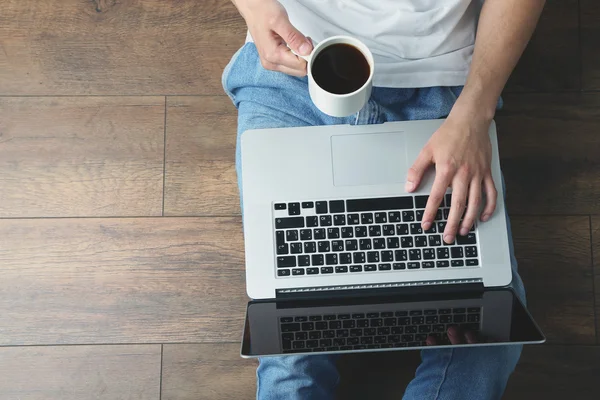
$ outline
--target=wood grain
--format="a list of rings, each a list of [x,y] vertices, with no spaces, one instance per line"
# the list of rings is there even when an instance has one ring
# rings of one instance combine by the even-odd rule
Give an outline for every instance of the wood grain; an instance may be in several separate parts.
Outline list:
[[[227,96],[218,97],[182,97],[168,98],[167,118],[165,198],[165,215],[216,215],[239,214],[240,210],[235,161],[237,112]]]
[[[511,213],[535,215],[544,214],[583,214],[600,213],[600,157],[600,136],[598,132],[600,121],[600,93],[595,93],[583,94],[514,94],[505,96],[505,109],[497,117],[500,147],[501,164],[504,171],[508,193],[508,206]]]
[[[512,227],[516,257],[518,261],[520,274],[524,282],[527,295],[528,308],[546,336],[549,343],[574,344],[592,344],[596,342],[594,306],[594,292],[592,276],[589,221],[589,217],[561,217],[516,217],[512,219]]]
[[[163,356],[162,400],[197,400],[208,399],[212,400],[225,399],[256,399],[256,361],[241,359],[239,353],[240,349],[239,344],[211,344],[165,345]]]
[[[0,217],[64,217],[87,216],[161,216],[162,199],[164,144],[164,97],[60,97],[56,98],[0,98]]]
[[[507,86],[507,92],[540,91],[572,91],[581,89],[581,81],[578,0],[547,0],[545,8],[533,36],[510,79]]]
[[[0,220],[0,263],[2,270],[0,285],[0,345],[195,342],[239,341],[247,299],[245,295],[244,262],[240,218],[134,218],[130,219],[78,219]]]
[[[0,18],[0,95],[169,94],[222,94],[220,79],[223,68],[245,39],[245,24],[230,1],[214,0],[182,0],[174,1],[152,0],[63,0],[59,1],[19,0],[3,0]]]
[[[597,317],[600,315],[600,216],[596,215],[591,217],[592,240],[593,260],[595,289],[596,303],[595,302],[596,310],[596,334],[597,344],[600,344],[600,324]]]
[[[56,400],[159,400],[159,388],[161,368],[161,345],[131,345],[115,346],[68,346],[0,348],[0,398],[8,400]]]
[[[592,400],[597,399],[600,392],[600,386],[598,382],[598,377],[600,373],[600,348],[587,346],[525,346],[521,360],[508,384],[504,398],[512,400],[528,400],[534,398],[549,400],[560,400],[572,397],[583,400]]]
[[[581,44],[582,50],[581,54],[582,62],[582,85],[584,90],[600,90],[600,53],[598,50],[600,47],[600,3],[596,0],[580,0],[581,30]]]

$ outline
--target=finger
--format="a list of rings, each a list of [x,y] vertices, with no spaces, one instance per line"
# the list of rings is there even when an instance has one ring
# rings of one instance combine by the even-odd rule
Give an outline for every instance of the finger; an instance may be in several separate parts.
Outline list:
[[[486,196],[486,201],[484,209],[482,212],[481,220],[484,222],[488,221],[495,210],[497,202],[498,193],[495,186],[494,181],[490,172],[484,179],[483,184]]]
[[[405,185],[405,189],[407,192],[411,192],[415,190],[419,185],[425,172],[430,166],[433,162],[432,155],[428,147],[422,149],[417,158],[409,170],[407,176],[407,181]]]
[[[423,230],[429,230],[435,218],[436,213],[446,193],[455,171],[449,168],[439,168],[439,171],[436,166],[436,176],[430,193],[422,220],[422,226]]]
[[[307,69],[301,70],[290,68],[284,65],[276,65],[274,70],[284,73],[288,75],[299,77],[303,77],[307,75],[306,70]]]
[[[292,51],[284,45],[279,47],[279,53],[277,56],[277,64],[283,67],[287,70],[291,70],[296,71],[295,76],[305,76],[307,72],[307,62],[303,59],[292,53]]]
[[[448,335],[450,342],[454,345],[459,344],[463,344],[463,339],[461,333],[457,327],[453,326],[448,329]]]
[[[455,176],[452,184],[453,190],[451,200],[451,206],[447,224],[444,231],[444,241],[449,244],[455,241],[455,237],[466,205],[468,186],[468,180],[466,175],[463,173]]]
[[[481,178],[474,178],[471,182],[469,189],[469,193],[467,205],[467,209],[460,228],[460,235],[466,236],[473,225],[478,214],[481,202]]]
[[[290,48],[300,55],[307,56],[311,53],[313,46],[311,42],[298,30],[292,25],[287,17],[282,17],[277,20],[273,27],[273,29],[287,44]]]
[[[426,340],[426,344],[429,346],[436,346],[437,344],[437,340],[436,338],[432,336],[428,336]]]
[[[465,337],[468,344],[471,344],[478,343],[478,341],[476,336],[472,331],[468,331],[466,332],[465,333]]]

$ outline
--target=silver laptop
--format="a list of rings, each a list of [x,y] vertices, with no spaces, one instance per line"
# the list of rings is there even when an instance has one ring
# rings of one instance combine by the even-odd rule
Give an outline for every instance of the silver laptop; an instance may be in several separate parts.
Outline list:
[[[249,357],[301,353],[307,354],[411,349],[434,345],[449,346],[448,329],[459,329],[477,338],[461,345],[474,345],[545,342],[544,336],[523,305],[509,287],[512,277],[495,123],[489,129],[493,149],[492,174],[498,190],[497,209],[488,222],[475,225],[467,236],[460,236],[450,245],[443,242],[442,235],[452,196],[447,195],[430,230],[423,231],[420,222],[435,174],[433,168],[425,177],[417,192],[408,194],[404,189],[408,170],[427,141],[444,120],[428,120],[357,126],[346,125],[253,130],[243,133],[241,141],[242,163],[242,183],[247,293],[252,300],[248,305],[241,356]]]

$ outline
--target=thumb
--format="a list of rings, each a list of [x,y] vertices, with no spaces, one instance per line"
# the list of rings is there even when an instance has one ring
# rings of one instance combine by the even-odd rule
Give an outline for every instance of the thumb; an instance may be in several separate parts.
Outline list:
[[[306,38],[303,34],[292,25],[287,17],[283,18],[280,18],[278,24],[274,28],[275,32],[283,39],[292,50],[301,55],[305,56],[309,55],[313,48],[311,41]]]
[[[416,189],[419,185],[422,179],[425,172],[432,163],[432,156],[428,148],[422,149],[417,158],[408,172],[407,181],[405,187],[405,191],[411,192]]]

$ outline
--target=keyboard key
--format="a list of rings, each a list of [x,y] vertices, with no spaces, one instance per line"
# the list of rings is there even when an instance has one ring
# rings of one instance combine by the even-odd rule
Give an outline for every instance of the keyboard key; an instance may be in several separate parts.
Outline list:
[[[414,222],[415,220],[415,216],[414,211],[403,211],[402,214],[402,221],[405,222]]]
[[[285,218],[276,218],[275,221],[276,229],[282,229],[303,228],[304,226],[304,217],[289,217]]]
[[[339,226],[346,225],[346,219],[345,215],[341,214],[337,214],[339,215],[334,215],[333,220],[333,222],[335,226]]]
[[[467,310],[468,313],[479,313],[481,310],[481,308],[479,307],[468,307]]]
[[[373,226],[369,226],[369,235],[370,237],[377,236],[381,236],[381,227],[377,225],[371,225]]]
[[[307,268],[306,271],[308,275],[312,275],[317,274],[319,273],[319,269],[317,268]]]
[[[371,239],[361,239],[360,238],[359,243],[360,250],[368,250],[372,249],[372,243]]]
[[[321,253],[327,253],[331,251],[330,248],[330,242],[328,241],[321,241],[319,242],[318,243],[318,252]]]
[[[364,226],[365,225],[373,224],[374,220],[373,214],[371,213],[364,213],[362,214],[361,215],[361,222]]]
[[[409,312],[409,315],[412,316],[419,316],[423,315],[423,314],[422,310],[413,310]]]
[[[396,226],[392,225],[387,224],[389,225],[384,225],[382,230],[384,236],[391,236],[395,235],[395,227]]]
[[[351,253],[341,253],[339,256],[339,263],[343,265],[347,265],[352,263],[352,257]]]
[[[332,219],[331,215],[323,215],[319,217],[320,225],[321,227],[325,227],[333,225],[332,224]]]
[[[450,265],[449,261],[445,260],[443,261],[436,261],[436,267],[439,268],[445,268],[450,266]]]
[[[340,329],[341,327],[341,321],[330,321],[329,324],[329,329]]]
[[[396,237],[389,237],[391,238],[387,238],[387,248],[392,249],[399,248],[400,246],[400,242],[398,238]]]
[[[466,313],[466,309],[464,308],[454,308],[453,311],[454,314],[464,314]]]
[[[451,263],[451,267],[463,267],[464,265],[464,261],[462,260],[452,260]]]
[[[335,272],[338,273],[347,273],[348,271],[348,267],[346,266],[339,266],[335,267]]]
[[[463,252],[463,248],[461,247],[452,247],[451,250],[451,254],[452,258],[462,258],[464,257]]]
[[[295,202],[293,203],[289,203],[288,206],[288,213],[290,216],[295,215],[300,215],[300,203]]]
[[[437,224],[433,223],[428,230],[424,231],[424,232],[428,234],[437,233],[436,225]]]
[[[362,272],[362,266],[360,265],[354,265],[350,266],[350,272]]]
[[[369,272],[376,271],[377,268],[375,264],[368,264],[364,266],[364,270],[365,272]]]
[[[284,245],[285,243],[285,232],[280,230],[281,231],[276,231],[276,245],[279,246]]]
[[[367,237],[368,233],[367,231],[367,227],[363,226],[359,226],[355,227],[355,237]]]
[[[309,339],[308,338],[308,333],[306,332],[296,332],[295,335],[295,340],[301,341]]]
[[[444,221],[437,223],[437,227],[438,233],[444,233],[445,228],[447,223]]]
[[[284,323],[286,324],[281,324],[281,331],[282,333],[291,332],[297,332],[301,330],[301,324],[299,323]]]
[[[353,253],[353,262],[356,264],[361,264],[365,263],[366,256],[364,252],[357,252]]]
[[[395,250],[395,261],[407,261],[408,259],[408,255],[407,250]]]
[[[317,227],[318,225],[318,217],[316,216],[307,216],[306,219],[306,227]]]
[[[314,202],[310,201],[308,202],[302,202],[301,205],[303,209],[310,208],[314,208]]]
[[[425,261],[423,262],[422,263],[422,268],[426,269],[430,268],[434,268],[435,266],[434,262],[432,261]]]
[[[292,243],[290,246],[290,250],[291,254],[301,254],[303,251],[303,244],[299,242],[295,243]]]
[[[326,229],[322,228],[316,228],[318,229],[314,229],[313,236],[315,240],[321,240],[326,239]]]
[[[406,264],[404,263],[393,263],[392,266],[394,270],[405,270],[406,268]]]
[[[409,258],[411,261],[420,260],[422,259],[421,249],[412,249],[410,250],[409,251]]]
[[[443,219],[446,220],[448,219],[450,210],[449,208],[444,208],[443,211]]]
[[[426,316],[425,321],[425,323],[430,324],[437,324],[438,322],[438,316],[436,315],[432,316]]]
[[[466,321],[466,315],[462,314],[463,315],[454,315],[453,320],[453,322],[458,324],[463,323]]]
[[[398,324],[403,326],[410,325],[410,318],[408,317],[401,317],[399,318],[398,319]]]
[[[357,321],[357,327],[361,328],[365,328],[369,326],[369,320],[367,319],[361,319]]]
[[[356,324],[356,321],[353,319],[347,319],[349,320],[344,320],[342,323],[342,327],[345,329],[350,329],[355,328]],[[350,336],[352,333],[352,331],[350,331]],[[353,316],[352,318],[354,318]]]
[[[331,346],[333,341],[331,340],[333,339],[329,338],[327,339],[321,339],[319,342],[320,346],[325,347]],[[335,333],[334,335],[331,337],[335,337]]]
[[[327,322],[318,322],[315,324],[315,328],[318,330],[325,330],[329,327],[328,326]]]
[[[457,244],[462,245],[475,244],[476,242],[476,237],[474,232],[470,232],[472,233],[469,233],[465,236],[458,235],[456,236],[456,240]]]
[[[310,349],[319,347],[318,345],[318,341],[316,340],[308,340],[306,343],[306,347]]]
[[[396,235],[399,236],[408,235],[409,233],[409,225],[407,224],[397,224],[396,227]]]
[[[304,229],[300,230],[300,238],[302,241],[311,240],[312,240],[312,230],[310,229]]]
[[[412,237],[408,236],[403,236],[401,239],[401,247],[404,248],[411,248],[414,246],[413,239]]]
[[[354,236],[354,231],[352,227],[342,227],[341,230],[341,237],[344,238],[353,238]]]
[[[421,222],[423,218],[424,212],[424,210],[417,210],[416,213],[416,220],[419,222]]]
[[[294,256],[279,256],[281,257],[277,257],[277,267],[279,268],[283,268],[296,267],[296,257]]]
[[[423,233],[422,228],[420,223],[411,223],[410,226],[410,233],[413,235],[419,235]]]
[[[467,246],[469,247],[465,247],[465,254],[467,258],[473,258],[477,257],[478,253],[477,252],[477,247],[475,246]]]
[[[408,269],[419,269],[420,267],[420,263],[418,262],[408,262],[407,265],[408,265]]]
[[[476,322],[480,322],[480,315],[478,314],[469,314],[467,317],[467,321],[472,323]]]
[[[324,256],[321,254],[313,254],[311,258],[312,264],[314,266],[319,266],[324,265]]]
[[[430,247],[434,247],[441,246],[442,244],[442,239],[441,235],[431,235],[429,236],[428,237],[429,245]]]
[[[382,262],[390,262],[394,261],[394,255],[392,251],[382,251],[381,254],[381,258]]]
[[[449,252],[448,248],[444,248],[446,247],[442,248],[438,248],[436,249],[437,253],[437,258],[440,259],[448,259],[449,257]]]
[[[478,266],[478,264],[479,264],[477,259],[467,259],[466,261],[466,265],[469,266]]]
[[[437,315],[437,310],[435,309],[428,309],[424,311],[424,315],[429,316],[433,315]]]
[[[450,309],[439,309],[438,312],[438,314],[443,315],[451,314],[452,312],[452,310]]]
[[[333,214],[334,213],[341,213],[345,212],[345,205],[343,200],[336,200],[334,201],[329,201],[329,212]]]
[[[276,251],[277,255],[282,255],[289,254],[289,245],[284,243],[277,246]]]
[[[438,333],[445,333],[446,331],[445,326],[440,324],[435,324],[437,325],[433,325],[432,330],[433,332]]]
[[[385,212],[378,212],[374,214],[375,222],[379,224],[387,223],[387,213]]]
[[[286,203],[277,203],[275,204],[274,205],[274,209],[277,210],[285,210],[287,207]]]
[[[300,275],[304,275],[305,273],[304,269],[292,269],[292,275],[296,276]]]
[[[304,267],[309,266],[310,266],[310,256],[306,255],[300,255],[302,256],[298,256],[298,266]]]
[[[380,272],[381,271],[387,271],[391,270],[391,264],[387,263],[383,263],[385,264],[379,264],[378,268]]]
[[[334,272],[333,267],[321,267],[321,274],[330,274]]]
[[[376,249],[385,249],[386,247],[386,242],[385,238],[377,238],[373,239],[373,248]]]
[[[333,253],[328,253],[330,254],[326,254],[325,259],[326,259],[325,261],[326,265],[337,265],[338,263],[338,258],[337,254]]]
[[[431,260],[435,259],[435,251],[434,249],[426,248],[428,249],[423,249],[423,253],[422,251],[424,261],[425,260]]]
[[[380,253],[377,251],[371,251],[367,252],[367,261],[370,263],[376,263],[380,262]]]
[[[382,327],[383,325],[383,319],[381,318],[372,318],[374,319],[370,319],[370,327]]]
[[[316,251],[316,242],[305,242],[304,245],[304,253],[315,253]]]
[[[426,208],[427,203],[429,196],[415,196],[415,208],[423,209]]]
[[[281,317],[280,320],[281,323],[288,323],[293,322],[293,318],[291,317]],[[283,338],[289,340],[293,340],[293,334],[291,338],[288,336],[282,335]]]
[[[336,227],[334,228],[328,228],[327,231],[327,238],[330,239],[336,239],[340,238],[340,229]]]
[[[278,276],[290,276],[290,270],[288,269],[282,269],[278,270]]]
[[[391,222],[401,222],[401,216],[400,212],[394,211],[388,213],[388,221]]]
[[[427,237],[425,236],[418,236],[414,238],[415,242],[415,246],[418,247],[426,247],[427,245]]]
[[[445,207],[451,208],[451,204],[452,194],[451,193],[445,195]]]
[[[347,251],[354,251],[358,249],[358,241],[355,239],[351,240],[346,240],[345,242],[345,246]]]
[[[320,201],[316,202],[316,213],[319,214],[327,214],[328,212],[328,205],[326,201]]]
[[[347,201],[347,206],[348,212],[374,211],[395,210],[413,209],[413,199],[410,195],[404,197],[373,198],[371,199],[356,199]]]
[[[348,225],[357,225],[360,223],[360,219],[359,214],[355,213],[351,213],[353,214],[348,214],[347,219],[348,217]]]

